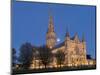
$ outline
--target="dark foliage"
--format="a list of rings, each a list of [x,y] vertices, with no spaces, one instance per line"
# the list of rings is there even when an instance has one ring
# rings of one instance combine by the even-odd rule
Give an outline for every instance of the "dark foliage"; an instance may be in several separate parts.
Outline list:
[[[15,48],[12,48],[12,66],[14,67],[16,63],[17,57],[16,56],[16,52]]]
[[[29,43],[24,43],[26,44],[22,44],[22,46],[20,48],[19,61],[22,65],[23,70],[24,69],[28,69],[29,68],[33,58],[33,48],[31,44]]]
[[[39,57],[42,63],[42,65],[43,63],[46,69],[47,67],[47,66],[52,60],[52,54],[50,49],[45,46],[41,46],[43,47],[40,47],[39,52]]]
[[[57,62],[58,66],[59,64],[61,68],[61,64],[63,64],[65,59],[65,55],[62,51],[58,51],[56,54]]]

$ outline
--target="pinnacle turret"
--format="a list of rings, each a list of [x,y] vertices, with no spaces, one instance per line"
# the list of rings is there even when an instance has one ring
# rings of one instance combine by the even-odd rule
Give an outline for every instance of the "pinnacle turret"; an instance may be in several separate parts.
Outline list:
[[[52,48],[55,46],[56,42],[56,35],[54,31],[54,29],[53,18],[50,14],[49,17],[49,24],[46,37],[46,43],[47,47]]]

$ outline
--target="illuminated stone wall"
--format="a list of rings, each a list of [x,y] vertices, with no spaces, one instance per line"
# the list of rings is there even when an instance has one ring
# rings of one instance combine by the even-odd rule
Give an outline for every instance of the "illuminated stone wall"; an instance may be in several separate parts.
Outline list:
[[[94,64],[94,61],[90,60],[87,60],[86,55],[87,55],[86,50],[86,42],[83,35],[82,40],[79,40],[77,33],[75,35],[72,39],[70,36],[68,31],[66,34],[65,41],[64,40],[64,45],[60,46],[59,46],[55,48],[56,44],[56,34],[54,30],[54,28],[53,19],[51,15],[50,14],[49,23],[49,24],[46,36],[46,46],[51,49],[52,49],[52,54],[54,55],[59,51],[60,51],[64,52],[65,56],[65,59],[64,64],[60,65],[62,66],[78,66],[83,65]],[[39,61],[41,60],[37,59],[32,61],[34,62],[31,64],[31,68],[37,67],[38,66],[42,68],[44,68],[44,65]],[[57,65],[57,60],[55,56],[53,56],[53,61],[47,66],[50,67],[58,67],[59,65]]]

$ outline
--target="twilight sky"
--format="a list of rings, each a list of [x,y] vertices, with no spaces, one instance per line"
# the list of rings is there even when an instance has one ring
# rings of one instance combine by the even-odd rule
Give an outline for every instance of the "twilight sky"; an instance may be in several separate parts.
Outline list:
[[[50,4],[44,3],[26,2],[19,2],[14,1],[12,4],[12,47],[16,49],[16,50],[20,50],[19,49],[22,44],[26,42],[30,42],[33,46],[38,46],[42,45],[46,43],[46,32],[48,27],[49,17],[49,12],[50,10],[53,17],[54,25],[54,26],[57,37],[60,41],[57,43],[64,41],[66,31],[67,27],[69,31],[71,37],[73,37],[76,32],[77,32],[80,40],[82,39],[82,35],[84,32],[87,48],[87,54],[91,54],[92,57],[95,58],[96,41],[94,40],[96,39],[95,34],[96,36],[95,31],[96,31],[95,29],[96,19],[95,21],[96,15],[96,7],[94,6],[86,6],[80,5],[62,4]]]

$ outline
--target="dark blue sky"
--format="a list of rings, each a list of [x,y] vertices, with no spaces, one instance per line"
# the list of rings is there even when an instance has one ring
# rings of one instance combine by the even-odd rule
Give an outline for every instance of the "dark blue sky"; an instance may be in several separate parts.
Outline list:
[[[43,3],[25,2],[16,2],[14,1],[12,5],[12,48],[13,46],[16,50],[20,50],[19,49],[22,43],[28,42],[32,43],[33,47],[34,45],[39,46],[45,44],[46,40],[46,32],[48,27],[49,15],[49,11],[51,11],[53,18],[54,23],[55,31],[57,35],[57,38],[61,39],[59,43],[63,41],[64,41],[66,31],[67,27],[69,31],[71,37],[73,37],[76,32],[77,32],[80,39],[81,40],[83,32],[85,34],[85,38],[87,47],[87,53],[92,55],[93,58],[95,58],[95,39],[95,22],[96,7],[94,6],[82,6],[78,5],[62,4],[51,4]]]

